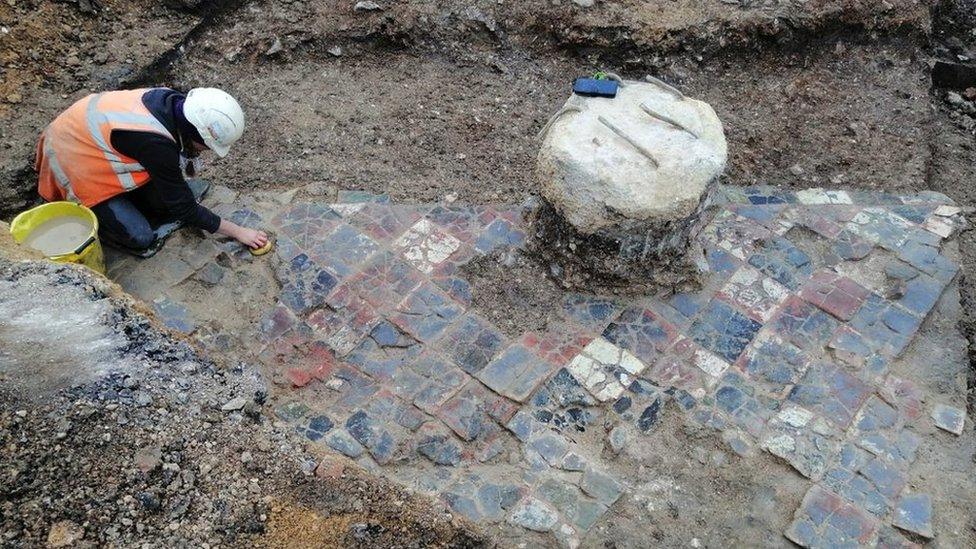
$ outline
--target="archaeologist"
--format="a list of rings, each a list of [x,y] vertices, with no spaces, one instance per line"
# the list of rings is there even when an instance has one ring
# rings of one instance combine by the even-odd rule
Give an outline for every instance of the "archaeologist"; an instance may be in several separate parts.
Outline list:
[[[184,94],[166,87],[108,92],[90,95],[76,102],[46,127],[38,142],[35,168],[39,175],[38,192],[47,201],[68,200],[88,206],[98,218],[100,237],[114,245],[146,257],[158,250],[167,234],[182,224],[231,237],[252,249],[261,248],[269,242],[264,232],[240,226],[215,214],[199,203],[185,176],[194,176],[196,156],[209,149],[223,158],[245,129],[243,113],[237,101],[224,91],[212,88],[195,88]]]

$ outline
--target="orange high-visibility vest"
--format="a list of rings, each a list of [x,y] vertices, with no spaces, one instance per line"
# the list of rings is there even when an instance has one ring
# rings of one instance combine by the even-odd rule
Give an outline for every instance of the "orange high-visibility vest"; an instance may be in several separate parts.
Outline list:
[[[39,175],[38,192],[47,201],[68,200],[90,207],[123,193],[133,190],[149,181],[149,174],[141,164],[115,150],[111,144],[111,134],[114,129],[155,132],[177,141],[163,124],[156,119],[141,101],[146,89],[139,89],[92,94],[76,102],[49,124],[42,134],[37,147],[35,168]]]

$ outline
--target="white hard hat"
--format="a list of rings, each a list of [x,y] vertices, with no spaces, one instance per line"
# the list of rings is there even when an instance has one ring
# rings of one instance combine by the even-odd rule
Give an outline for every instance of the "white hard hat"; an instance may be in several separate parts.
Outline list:
[[[204,141],[205,145],[220,157],[224,157],[228,154],[230,146],[240,138],[244,129],[244,114],[238,102],[229,94],[219,89],[213,88],[194,88],[189,91],[184,102],[183,111],[185,118],[197,129]]]

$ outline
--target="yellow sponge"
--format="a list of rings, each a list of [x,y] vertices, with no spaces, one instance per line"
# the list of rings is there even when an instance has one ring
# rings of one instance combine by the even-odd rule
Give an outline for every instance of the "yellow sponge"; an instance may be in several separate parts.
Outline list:
[[[250,253],[254,256],[262,256],[266,254],[272,250],[274,245],[273,240],[269,237],[268,242],[263,246],[257,249],[249,248]]]

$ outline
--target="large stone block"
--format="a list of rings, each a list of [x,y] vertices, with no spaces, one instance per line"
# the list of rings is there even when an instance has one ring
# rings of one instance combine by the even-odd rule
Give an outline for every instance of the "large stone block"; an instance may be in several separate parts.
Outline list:
[[[684,219],[695,212],[709,184],[724,170],[727,153],[726,142],[721,122],[709,104],[686,97],[675,89],[663,84],[623,81],[615,98],[572,96],[547,127],[537,162],[537,172],[543,196],[582,234],[593,234],[599,230],[630,222],[657,222]]]
[[[555,114],[543,130],[544,139],[537,160],[536,173],[544,200],[534,219],[535,239],[529,246],[550,265],[553,274],[568,287],[651,287],[694,288],[703,261],[700,250],[688,250],[693,237],[707,222],[713,184],[723,172],[728,152],[721,123],[710,105],[684,96],[681,92],[657,80],[648,83],[622,80],[616,98],[571,96],[563,108]]]

